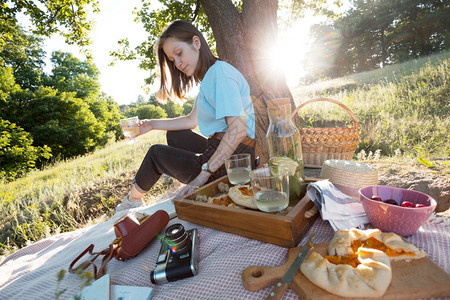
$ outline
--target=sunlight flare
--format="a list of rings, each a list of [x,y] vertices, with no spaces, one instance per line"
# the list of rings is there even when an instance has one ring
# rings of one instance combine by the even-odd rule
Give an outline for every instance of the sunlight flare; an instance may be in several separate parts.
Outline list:
[[[307,74],[306,63],[306,53],[310,50],[312,41],[311,42],[310,29],[311,25],[318,21],[313,17],[306,17],[300,20],[299,20],[286,30],[279,33],[278,43],[271,48],[268,54],[269,55],[270,67],[272,70],[281,71],[285,74],[288,86],[294,86],[298,85],[300,79]]]

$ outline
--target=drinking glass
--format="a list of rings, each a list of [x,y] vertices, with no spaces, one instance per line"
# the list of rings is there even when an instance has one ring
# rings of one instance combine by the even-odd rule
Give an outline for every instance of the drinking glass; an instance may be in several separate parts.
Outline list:
[[[233,154],[225,161],[225,165],[228,176],[229,182],[233,184],[238,184],[242,185],[250,181],[249,173],[251,170],[251,154]]]
[[[258,209],[265,212],[273,212],[280,211],[286,208],[289,203],[289,168],[278,166],[268,166],[253,170],[250,172],[251,184]]]
[[[130,139],[131,140],[127,143],[130,144],[137,142],[134,138],[140,134],[140,129],[138,125],[139,120],[137,116],[133,117],[127,118],[120,120],[120,125],[122,129],[123,133],[125,137]]]

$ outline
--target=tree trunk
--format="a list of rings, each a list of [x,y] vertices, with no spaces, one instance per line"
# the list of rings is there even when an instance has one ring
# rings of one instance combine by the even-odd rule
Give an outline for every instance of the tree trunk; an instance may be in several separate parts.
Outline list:
[[[207,16],[215,37],[217,50],[219,57],[230,63],[240,71],[249,83],[255,111],[255,119],[256,153],[261,157],[261,165],[268,161],[268,156],[265,136],[269,124],[266,109],[266,100],[274,98],[287,97],[291,98],[291,106],[295,105],[284,76],[283,72],[275,72],[269,69],[269,57],[268,52],[277,43],[277,20],[278,0],[244,0],[241,13],[234,5],[231,0],[200,0]]]

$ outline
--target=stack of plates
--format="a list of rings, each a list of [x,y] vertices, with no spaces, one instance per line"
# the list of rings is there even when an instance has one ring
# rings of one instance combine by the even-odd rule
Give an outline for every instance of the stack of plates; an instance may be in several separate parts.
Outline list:
[[[326,160],[323,164],[321,171],[320,178],[329,179],[332,184],[344,193],[359,201],[359,197],[358,190],[366,186],[377,185],[378,183],[378,174],[376,169],[366,164],[353,161],[331,159],[333,160]]]

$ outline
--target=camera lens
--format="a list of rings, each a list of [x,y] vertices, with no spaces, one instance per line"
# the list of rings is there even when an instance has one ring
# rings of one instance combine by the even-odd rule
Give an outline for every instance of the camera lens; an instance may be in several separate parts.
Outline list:
[[[172,252],[175,253],[182,253],[189,249],[191,245],[191,241],[189,236],[186,232],[182,224],[175,224],[167,228],[165,232],[165,236]]]

